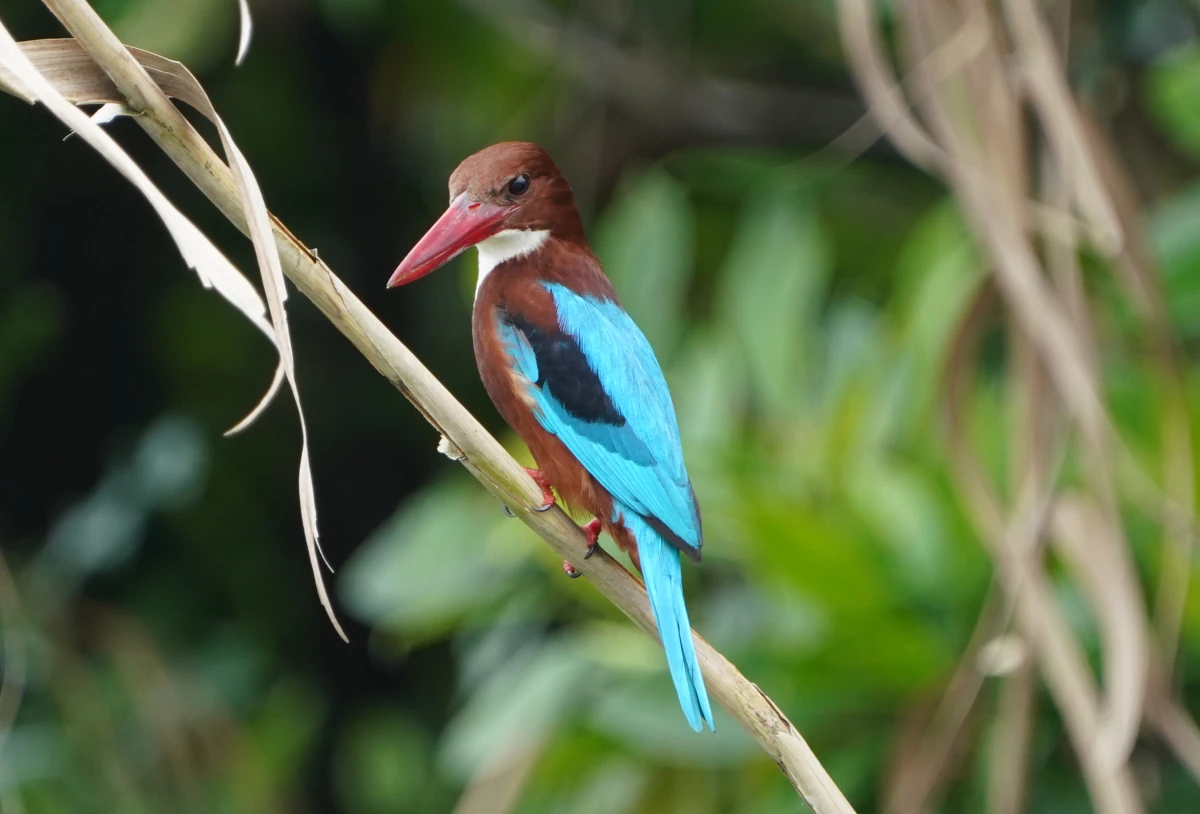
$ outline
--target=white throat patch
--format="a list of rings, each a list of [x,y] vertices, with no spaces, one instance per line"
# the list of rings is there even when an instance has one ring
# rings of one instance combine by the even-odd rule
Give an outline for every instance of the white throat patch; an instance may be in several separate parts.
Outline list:
[[[506,229],[477,244],[479,259],[479,271],[476,290],[476,297],[487,275],[497,266],[509,260],[525,256],[537,250],[549,236],[549,230],[526,230]]]

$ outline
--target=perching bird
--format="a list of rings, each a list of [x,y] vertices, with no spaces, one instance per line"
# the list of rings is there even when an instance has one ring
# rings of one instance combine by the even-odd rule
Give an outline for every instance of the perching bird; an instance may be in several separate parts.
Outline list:
[[[589,543],[585,558],[591,555],[601,530],[608,532],[641,570],[679,700],[692,729],[713,728],[712,713],[694,648],[683,593],[679,551],[699,562],[702,542],[701,517],[685,466],[675,412],[663,373],[645,336],[619,304],[611,284],[589,248],[569,184],[545,151],[530,142],[495,144],[465,159],[449,178],[450,207],[402,261],[388,282],[388,288],[417,280],[474,245],[479,249],[479,273],[473,316],[474,349],[481,378],[498,411],[527,444],[539,467],[529,472],[543,489],[547,509],[555,503],[551,485],[568,504],[597,518],[583,527]],[[567,562],[563,564],[569,576],[579,575]]]

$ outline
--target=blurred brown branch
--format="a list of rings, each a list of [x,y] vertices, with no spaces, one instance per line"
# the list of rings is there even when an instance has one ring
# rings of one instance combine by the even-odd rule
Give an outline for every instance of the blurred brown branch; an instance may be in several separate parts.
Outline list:
[[[861,102],[845,94],[807,89],[764,86],[741,80],[688,75],[669,62],[629,52],[608,41],[598,32],[564,23],[550,7],[528,0],[460,0],[526,49],[550,59],[570,73],[574,81],[620,103],[660,131],[673,135],[685,130],[689,140],[711,140],[825,143],[855,124],[864,114]]]
[[[960,496],[991,558],[1015,620],[1064,722],[1098,812],[1139,812],[1144,807],[1128,761],[1144,722],[1155,729],[1193,774],[1199,730],[1181,706],[1170,699],[1169,677],[1174,665],[1194,539],[1192,448],[1181,374],[1133,199],[1111,146],[1070,92],[1061,57],[1070,15],[1067,3],[1055,3],[1058,43],[1044,9],[1032,0],[916,0],[893,8],[897,58],[891,56],[872,0],[839,0],[840,26],[849,64],[882,129],[911,161],[946,181],[991,271],[987,283],[959,328],[946,368],[945,395],[949,452]],[[1172,398],[1162,437],[1166,470],[1162,492],[1132,463],[1103,401],[1104,384],[1096,316],[1080,268],[1079,253],[1087,248],[1107,260],[1118,285],[1130,292],[1157,350],[1157,366]],[[1009,339],[1011,507],[985,469],[968,428],[971,390],[983,330],[998,321]],[[1029,672],[1019,669],[1003,678],[989,780],[989,811],[1020,811],[1035,700]],[[1123,501],[1140,507],[1164,525],[1165,548],[1156,615],[1157,641],[1136,574],[1122,516]],[[1070,624],[1054,587],[1068,579],[1085,598],[1100,636],[1101,682],[1090,668],[1079,631]],[[901,778],[895,778],[892,811],[923,811],[930,792],[901,795]],[[956,72],[937,72],[937,53],[982,36],[982,46],[955,50],[963,62]],[[1068,491],[1057,478],[1065,457],[1078,462],[1083,480]],[[1049,557],[1066,566],[1064,575],[1051,575]]]

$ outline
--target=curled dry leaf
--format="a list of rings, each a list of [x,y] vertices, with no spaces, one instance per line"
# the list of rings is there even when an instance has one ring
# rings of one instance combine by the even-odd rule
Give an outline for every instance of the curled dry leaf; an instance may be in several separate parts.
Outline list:
[[[248,4],[248,0],[239,0],[239,13],[240,23],[239,44],[235,64],[240,66],[248,52],[252,35],[252,22]]]
[[[318,557],[332,570],[320,546],[317,522],[315,494],[309,458],[306,425],[295,375],[294,359],[284,301],[286,297],[285,280],[272,232],[270,218],[260,189],[245,158],[234,143],[224,123],[213,114],[238,189],[261,272],[281,360],[280,364],[292,392],[301,426],[302,446],[298,484],[302,517],[310,561],[320,600],[336,630],[344,640],[348,640],[335,614],[322,577]]]
[[[252,424],[272,401],[283,381],[286,371],[281,361],[277,368],[272,383],[258,403],[248,414],[235,425],[223,434],[228,437],[238,434]]]
[[[42,77],[52,85],[59,94],[74,104],[124,104],[125,100],[108,77],[73,38],[60,38],[22,42],[17,45]],[[198,83],[182,63],[139,49],[130,47],[127,49],[168,96],[185,101],[211,119],[215,113]],[[0,63],[0,89],[18,97],[31,104],[38,100],[16,73]]]
[[[0,24],[0,87],[17,89],[17,95],[32,102],[41,102],[57,117],[69,126],[99,152],[147,198],[167,227],[189,267],[194,268],[205,286],[214,288],[241,311],[257,327],[273,341],[274,331],[265,318],[266,307],[253,286],[188,219],[174,207],[119,145],[66,98],[42,75],[4,28]]]
[[[320,601],[341,638],[347,638],[335,614],[322,577],[319,560],[325,560],[319,544],[314,491],[308,453],[307,432],[295,378],[294,361],[286,316],[284,278],[263,196],[246,161],[197,80],[182,64],[138,49],[128,50],[168,95],[185,101],[215,123],[233,173],[239,198],[245,212],[263,280],[267,307],[251,285],[182,214],[175,209],[128,156],[74,104],[123,104],[125,100],[108,77],[73,39],[45,40],[19,45],[4,33],[4,50],[0,55],[0,88],[29,101],[43,101],[63,121],[73,126],[148,197],[169,228],[190,266],[195,268],[206,286],[213,286],[244,312],[277,345],[281,362],[266,397],[232,431],[241,430],[258,416],[286,377],[291,388],[300,418],[302,437],[299,480],[300,504],[307,546]],[[270,323],[263,317],[269,309]]]

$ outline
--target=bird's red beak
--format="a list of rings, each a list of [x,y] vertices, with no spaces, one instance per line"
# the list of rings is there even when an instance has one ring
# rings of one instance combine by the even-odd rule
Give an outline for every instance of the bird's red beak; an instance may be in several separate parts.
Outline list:
[[[388,288],[408,283],[427,275],[469,248],[502,230],[502,221],[514,208],[487,203],[469,201],[465,192],[453,199],[447,210],[412,249],[397,268],[387,283]]]

